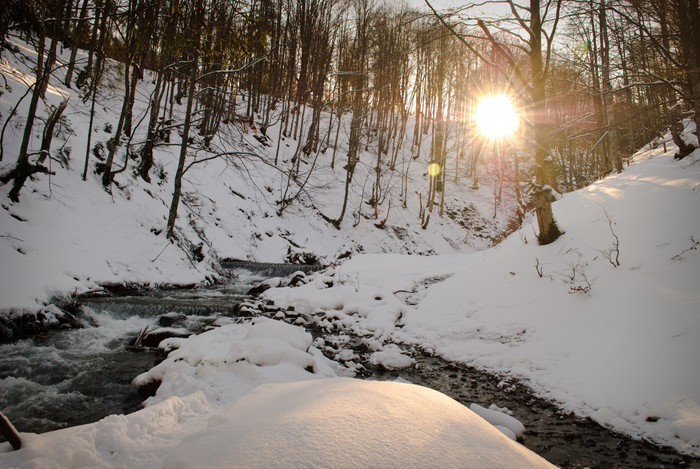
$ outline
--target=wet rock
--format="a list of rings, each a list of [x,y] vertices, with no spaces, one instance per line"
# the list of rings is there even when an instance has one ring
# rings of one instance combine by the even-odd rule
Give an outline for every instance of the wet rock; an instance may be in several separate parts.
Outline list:
[[[247,294],[253,296],[257,296],[269,289],[278,287],[281,283],[281,279],[277,277],[272,278],[262,282],[249,290],[248,290]]]
[[[136,387],[139,397],[143,400],[156,395],[157,390],[161,384],[161,380],[154,380]]]
[[[305,284],[309,281],[305,273],[300,271],[298,271],[293,274],[291,279],[289,282],[288,286],[293,287],[295,287],[299,285]]]
[[[185,338],[190,336],[191,332],[183,328],[162,327],[148,332],[141,338],[141,343],[136,346],[153,348],[157,348],[161,341],[166,339],[175,337],[180,338]]]
[[[165,327],[171,327],[182,324],[186,320],[186,315],[180,313],[172,312],[160,316],[158,321],[160,326]]]

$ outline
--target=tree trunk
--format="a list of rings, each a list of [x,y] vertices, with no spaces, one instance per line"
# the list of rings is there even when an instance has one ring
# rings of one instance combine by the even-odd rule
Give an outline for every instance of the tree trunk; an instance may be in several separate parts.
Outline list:
[[[167,237],[172,238],[174,234],[174,229],[181,192],[182,180],[187,152],[189,135],[191,124],[191,115],[196,85],[196,72],[198,59],[195,55],[194,64],[194,70],[190,79],[186,109],[185,120],[184,124],[178,164],[174,180],[174,184],[173,195],[171,203],[167,225]]]
[[[43,163],[50,155],[50,148],[53,136],[53,132],[55,125],[60,118],[68,103],[68,100],[65,100],[57,107],[52,111],[47,120],[44,130],[38,163],[39,164]]]
[[[150,105],[150,113],[146,140],[141,151],[141,159],[138,170],[140,175],[143,180],[149,183],[151,182],[149,173],[153,163],[153,149],[155,145],[156,135],[156,127],[160,109],[160,105],[163,94],[162,89],[163,77],[163,73],[159,71],[157,76],[156,85]]]
[[[539,233],[538,238],[540,244],[548,244],[556,240],[561,234],[554,219],[551,206],[552,198],[552,188],[555,184],[552,161],[548,154],[549,150],[549,131],[547,117],[545,86],[545,79],[542,54],[542,29],[539,0],[530,0],[530,56],[532,84],[533,114],[533,129],[535,144],[535,174],[537,187],[534,192]]]
[[[562,234],[557,225],[554,219],[551,205],[552,197],[552,190],[550,186],[546,186],[534,194],[538,227],[539,232],[537,236],[539,242],[544,245],[552,242],[558,238]]]
[[[612,84],[610,77],[610,54],[609,31],[607,23],[607,11],[606,0],[601,0],[599,16],[600,23],[601,43],[601,53],[603,89],[604,93],[603,100],[605,111],[605,120],[607,132],[608,150],[610,153],[606,161],[612,159],[612,163],[617,173],[622,173],[622,165],[619,147],[618,132],[616,128],[614,109],[614,100]],[[613,168],[606,168],[607,171]]]
[[[79,47],[82,36],[83,28],[83,23],[87,15],[88,0],[83,0],[78,20],[76,20],[76,24],[73,29],[71,43],[71,52],[64,82],[65,85],[70,88],[72,77],[74,70],[78,47]]]
[[[680,39],[685,65],[685,73],[690,93],[690,104],[694,111],[694,121],[696,126],[695,133],[699,138],[700,143],[700,8],[698,0],[675,0],[676,9],[679,19]]]
[[[105,164],[104,172],[102,178],[102,183],[105,188],[109,187],[112,181],[112,170],[111,170],[115,154],[121,143],[120,141],[129,107],[131,86],[130,75],[130,64],[126,63],[124,66],[125,72],[124,83],[125,81],[125,96],[124,96],[122,108],[117,126],[114,136],[108,141],[108,148],[109,152]]]
[[[9,194],[9,198],[14,202],[19,202],[19,193],[27,178],[31,174],[29,161],[28,150],[39,100],[44,82],[49,80],[46,74],[51,70],[44,70],[43,65],[46,36],[43,19],[42,22],[42,33],[39,39],[39,48],[37,52],[37,65],[35,82],[25,124],[22,142],[15,167],[11,172],[3,176],[2,182],[6,184],[9,180],[14,179],[13,186]]]

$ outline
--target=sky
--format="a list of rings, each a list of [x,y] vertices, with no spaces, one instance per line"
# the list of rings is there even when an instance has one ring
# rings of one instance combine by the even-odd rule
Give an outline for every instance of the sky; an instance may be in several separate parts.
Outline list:
[[[474,8],[474,11],[478,13],[478,15],[484,14],[495,15],[499,15],[506,14],[510,11],[508,7],[502,4],[486,4]],[[482,2],[469,2],[461,0],[430,0],[431,5],[437,10],[440,11],[447,9],[453,9],[462,7],[469,3],[484,3]],[[408,0],[410,5],[414,6],[415,8],[428,10],[425,0]]]

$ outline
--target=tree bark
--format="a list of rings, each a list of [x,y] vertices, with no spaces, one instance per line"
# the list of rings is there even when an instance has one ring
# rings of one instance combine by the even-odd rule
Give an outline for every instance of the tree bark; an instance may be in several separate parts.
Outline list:
[[[188,96],[186,108],[185,120],[184,124],[178,164],[174,180],[174,187],[167,225],[167,238],[173,238],[175,224],[179,202],[181,197],[182,177],[184,172],[185,162],[187,155],[188,142],[191,125],[191,115],[194,99],[196,84],[198,57],[195,56],[193,70],[188,89]]]

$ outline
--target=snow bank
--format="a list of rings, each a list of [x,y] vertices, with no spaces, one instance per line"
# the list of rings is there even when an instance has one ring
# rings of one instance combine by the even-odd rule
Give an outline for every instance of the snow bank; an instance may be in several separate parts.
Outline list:
[[[298,468],[319,467],[352,468],[358,467],[491,468],[549,468],[554,466],[524,447],[510,440],[464,406],[436,391],[406,383],[362,381],[346,378],[337,378],[259,386],[224,409],[212,409],[201,391],[183,398],[173,397],[128,416],[112,415],[97,423],[55,431],[40,435],[22,434],[23,448],[7,454],[9,443],[0,444],[0,466],[9,468],[128,467],[180,469],[193,468],[250,467]]]
[[[133,384],[140,387],[155,381],[161,382],[155,395],[146,401],[145,405],[152,405],[174,396],[182,396],[201,391],[211,403],[228,404],[262,383],[294,381],[336,376],[334,363],[327,359],[312,344],[312,336],[302,328],[266,318],[258,318],[252,323],[226,325],[203,333],[179,343],[180,348],[171,352],[163,362],[134,379]]]
[[[535,220],[528,219],[521,230],[493,249],[477,253],[425,258],[393,255],[360,255],[343,264],[322,285],[313,280],[305,286],[268,290],[264,296],[282,305],[297,305],[320,316],[319,320],[388,342],[421,345],[445,357],[523,380],[539,395],[558,403],[563,410],[590,417],[603,425],[632,436],[671,446],[685,453],[700,454],[697,437],[700,430],[700,294],[697,287],[700,257],[696,242],[700,239],[700,150],[680,162],[673,159],[673,147],[664,155],[660,149],[644,151],[621,175],[613,175],[585,189],[566,195],[552,206],[564,235],[550,246],[537,245]],[[377,294],[399,314],[394,329],[375,331],[365,325],[365,318],[386,309],[373,300]],[[615,266],[615,235],[619,240],[619,266]]]

